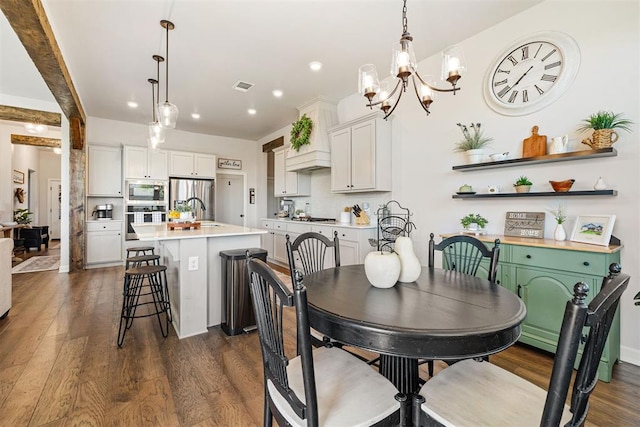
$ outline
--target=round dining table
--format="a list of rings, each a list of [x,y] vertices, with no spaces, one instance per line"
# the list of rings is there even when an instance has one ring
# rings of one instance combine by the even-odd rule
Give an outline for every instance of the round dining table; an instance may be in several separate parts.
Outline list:
[[[487,280],[449,270],[423,267],[418,280],[410,283],[396,283],[393,287],[384,289],[373,287],[367,279],[363,265],[350,265],[327,269],[305,276],[303,282],[307,290],[310,326],[339,342],[381,354],[380,370],[402,393],[416,393],[419,387],[418,358],[454,360],[487,356],[511,346],[520,336],[522,323],[526,315],[525,305],[513,292]]]

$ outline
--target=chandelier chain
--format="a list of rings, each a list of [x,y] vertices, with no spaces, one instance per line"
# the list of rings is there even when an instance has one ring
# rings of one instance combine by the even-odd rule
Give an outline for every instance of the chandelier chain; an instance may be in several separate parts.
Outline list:
[[[403,28],[403,32],[405,35],[408,31],[408,20],[406,15],[407,13],[406,0],[404,0],[403,7],[402,22]]]

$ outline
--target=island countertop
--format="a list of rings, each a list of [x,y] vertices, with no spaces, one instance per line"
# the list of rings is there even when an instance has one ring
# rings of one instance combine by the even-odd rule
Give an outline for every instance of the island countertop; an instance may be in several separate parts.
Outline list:
[[[266,230],[240,226],[216,222],[201,222],[201,229],[177,229],[169,230],[166,223],[153,224],[145,223],[132,224],[139,241],[149,241],[168,240],[183,239],[206,238],[225,237],[245,235],[254,235],[267,234]]]

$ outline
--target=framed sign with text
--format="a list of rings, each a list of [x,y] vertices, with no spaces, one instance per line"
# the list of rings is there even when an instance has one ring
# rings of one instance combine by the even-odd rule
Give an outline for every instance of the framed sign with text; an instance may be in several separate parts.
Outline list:
[[[241,170],[242,168],[242,160],[218,158],[218,168],[221,169],[230,169]]]
[[[544,232],[545,212],[507,212],[506,215],[505,222],[504,235],[507,236],[531,238],[544,239]]]

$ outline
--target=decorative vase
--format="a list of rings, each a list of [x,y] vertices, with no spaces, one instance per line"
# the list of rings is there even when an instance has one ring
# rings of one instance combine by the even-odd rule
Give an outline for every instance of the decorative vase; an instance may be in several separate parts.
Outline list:
[[[594,185],[594,190],[604,190],[608,187],[602,178],[600,176]]]
[[[530,190],[531,186],[529,185],[517,185],[519,186],[515,186],[515,191],[518,193],[528,193]]]
[[[484,150],[482,149],[474,149],[470,150],[464,151],[467,158],[467,162],[471,164],[477,163],[481,162],[484,156]]]
[[[369,281],[374,287],[381,288],[389,288],[394,286],[400,276],[401,266],[400,259],[397,253],[381,251],[374,251],[367,254],[364,264],[365,268],[365,273]]]
[[[594,150],[611,147],[618,139],[619,135],[615,130],[611,129],[598,129],[593,132],[592,136],[582,141],[583,144],[590,146]]]
[[[420,275],[422,268],[413,248],[413,241],[408,237],[400,236],[395,240],[394,249],[400,258],[401,269],[398,281],[406,283],[414,282]]]
[[[557,224],[555,229],[554,232],[554,240],[560,241],[564,241],[566,238],[566,233],[563,225],[561,224]]]

